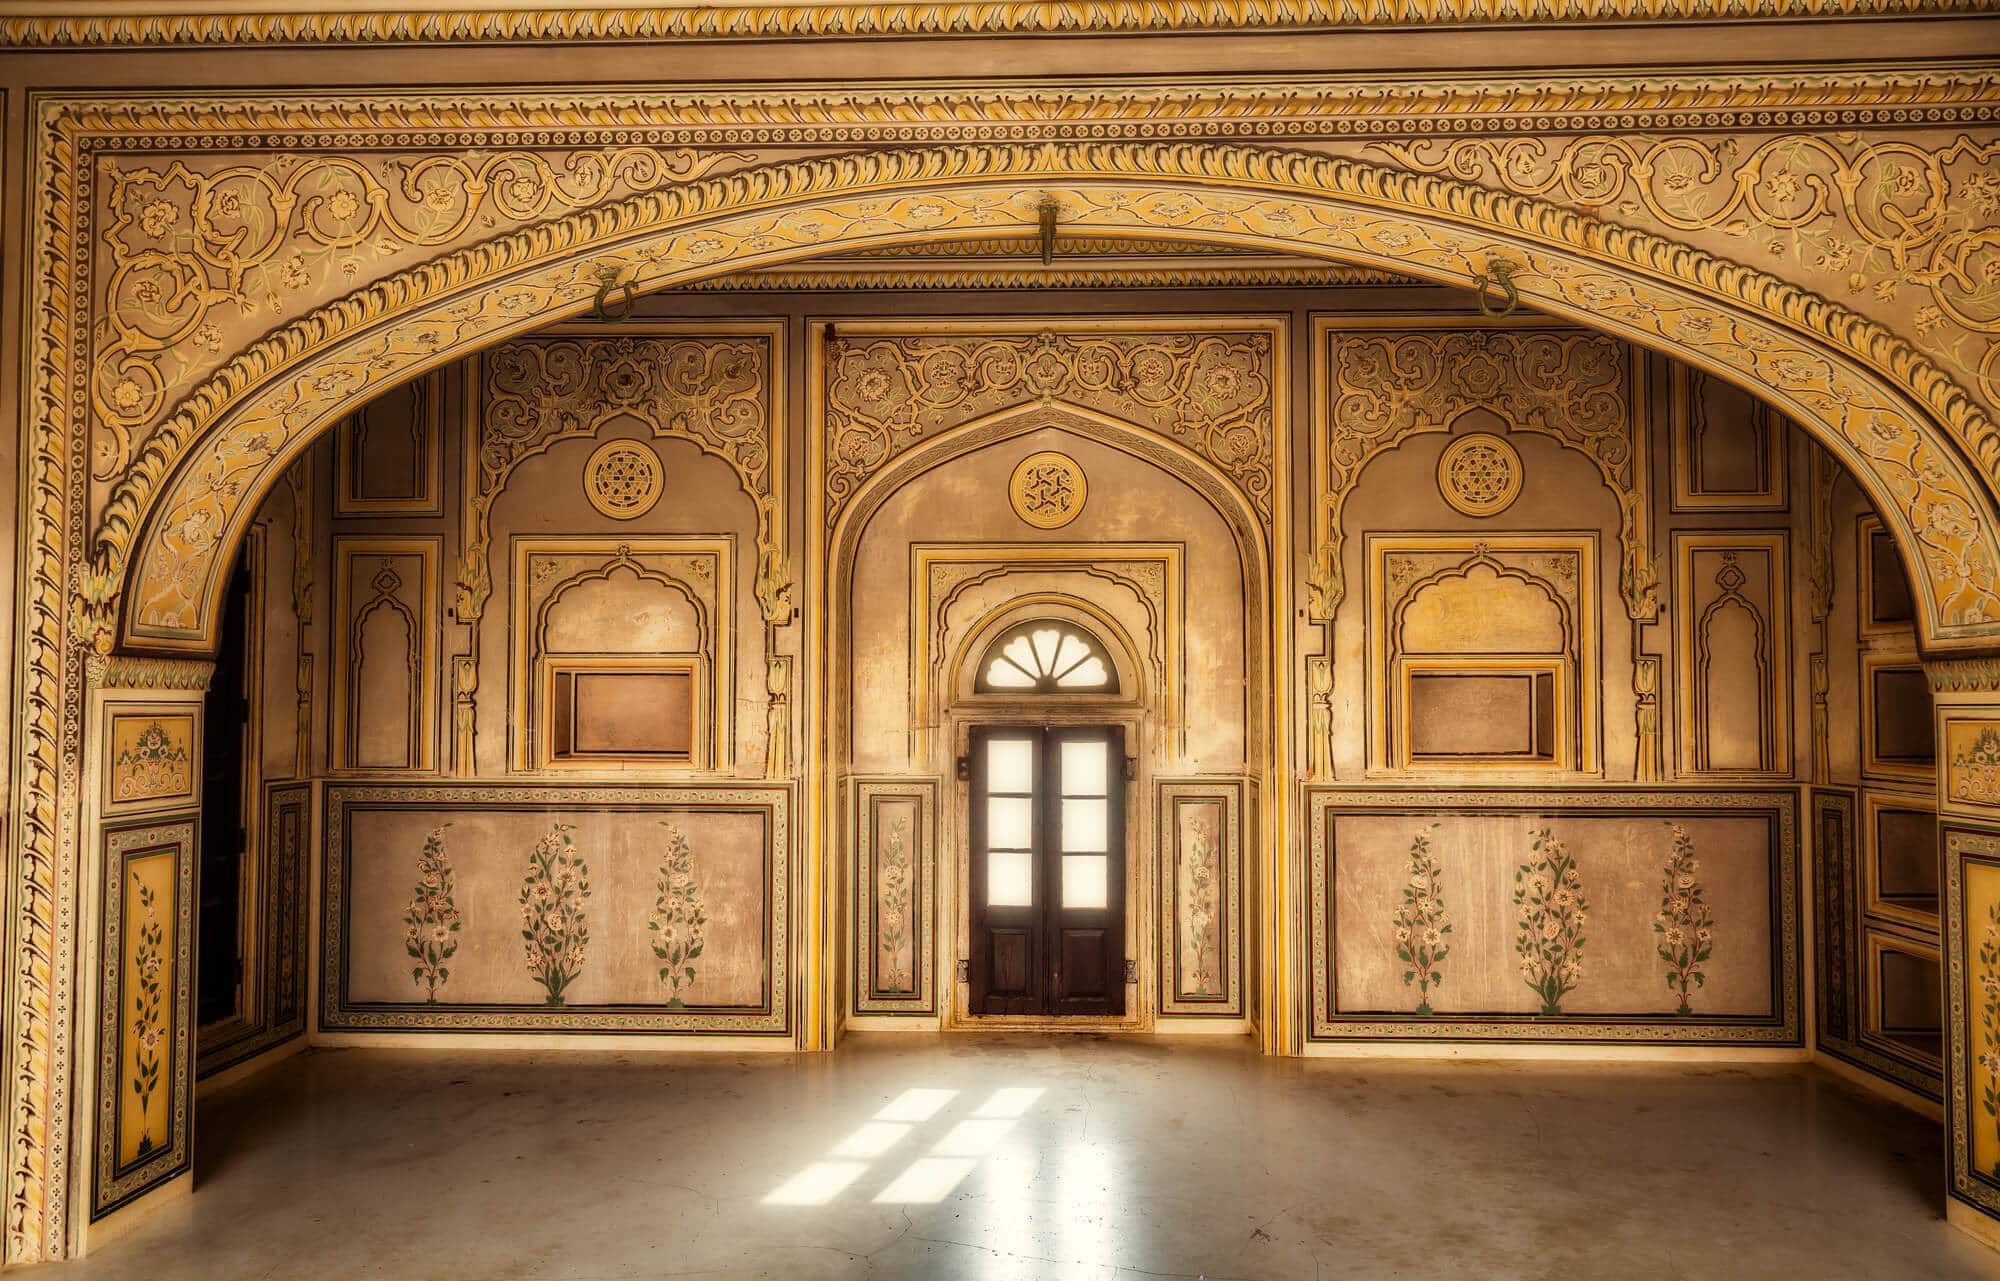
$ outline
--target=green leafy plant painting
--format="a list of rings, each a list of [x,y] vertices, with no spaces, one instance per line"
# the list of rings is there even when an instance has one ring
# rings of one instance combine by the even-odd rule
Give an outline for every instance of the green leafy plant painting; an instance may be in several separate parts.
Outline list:
[[[455,873],[444,846],[444,825],[427,834],[417,859],[417,884],[404,916],[406,950],[415,963],[411,973],[415,984],[424,990],[427,1003],[435,1003],[438,989],[449,980],[448,963],[458,950],[461,915],[455,901]]]
[[[1994,1128],[1996,1138],[2000,1138],[2000,902],[1989,908],[1987,924],[1977,950],[1980,1017],[1980,1047],[1978,1061],[1985,1074],[1980,1087],[1981,1107],[1987,1118],[1986,1124]],[[1993,1171],[2000,1178],[2000,1161],[1996,1161]]]
[[[136,940],[133,977],[137,993],[131,1030],[135,1044],[132,1084],[143,1126],[136,1152],[142,1158],[157,1149],[149,1118],[150,1101],[162,1078],[163,1058],[160,1047],[167,1031],[164,1016],[164,925],[157,915],[157,895],[134,871],[131,884],[143,913]]]
[[[1441,986],[1443,975],[1439,967],[1448,955],[1452,922],[1441,895],[1441,870],[1427,831],[1413,837],[1402,899],[1392,919],[1398,959],[1404,964],[1403,982],[1417,988],[1418,1002],[1414,1012],[1421,1017],[1434,1013],[1428,999],[1431,989]]]
[[[666,833],[665,855],[658,871],[656,900],[648,926],[652,936],[652,950],[660,962],[659,977],[669,988],[669,1008],[684,1008],[681,992],[694,982],[697,971],[695,963],[704,952],[706,916],[700,884],[696,878],[692,849],[684,832],[673,824],[661,823]]]
[[[547,1005],[563,1005],[564,993],[582,970],[589,937],[586,909],[590,891],[587,863],[573,841],[574,825],[557,823],[534,847],[519,899],[522,909],[526,965],[531,977],[545,988]]]
[[[1691,1015],[1690,990],[1706,982],[1702,966],[1712,955],[1714,924],[1712,914],[1705,900],[1692,838],[1681,824],[1669,822],[1673,847],[1663,870],[1661,906],[1654,923],[1657,955],[1666,963],[1666,985],[1679,996],[1677,1016]]]
[[[912,863],[908,837],[909,819],[899,815],[889,825],[883,836],[879,857],[881,872],[878,918],[879,945],[887,960],[882,983],[883,990],[893,992],[914,992],[913,972],[914,966],[910,912],[913,884]]]
[[[1546,828],[1533,833],[1533,859],[1517,868],[1513,899],[1518,911],[1515,948],[1523,981],[1541,997],[1543,1016],[1561,1015],[1561,999],[1574,989],[1581,978],[1588,905],[1578,868],[1564,845]]]

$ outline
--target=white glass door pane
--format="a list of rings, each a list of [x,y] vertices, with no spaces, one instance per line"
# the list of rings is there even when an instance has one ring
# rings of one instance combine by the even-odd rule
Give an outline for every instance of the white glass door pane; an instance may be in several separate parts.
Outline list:
[[[987,741],[986,790],[995,793],[1027,793],[1033,791],[1033,744],[1025,740],[996,739]]]
[[[1090,852],[1107,851],[1107,802],[1102,799],[1063,799],[1062,804],[1062,850],[1067,851]]]
[[[1102,741],[1077,742],[1069,741],[1061,745],[1061,778],[1063,795],[1101,796],[1106,794],[1108,745]]]
[[[1065,855],[1062,860],[1063,868],[1062,906],[1067,909],[1102,909],[1108,906],[1108,855]]]
[[[988,800],[987,844],[989,848],[1024,849],[1032,847],[1033,802],[1028,798],[993,797]]]
[[[1032,864],[1033,856],[1029,851],[990,851],[987,856],[987,902],[989,906],[1033,906]]]
[[[1102,660],[1093,656],[1071,668],[1060,676],[1057,683],[1060,688],[1093,689],[1102,688],[1110,684],[1110,676]]]

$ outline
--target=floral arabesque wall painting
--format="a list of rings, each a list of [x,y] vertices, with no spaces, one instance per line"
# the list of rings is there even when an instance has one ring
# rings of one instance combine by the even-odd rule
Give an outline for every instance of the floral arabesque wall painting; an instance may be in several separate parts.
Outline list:
[[[1714,919],[1704,897],[1693,840],[1683,824],[1667,823],[1673,846],[1662,873],[1662,901],[1653,929],[1659,937],[1657,953],[1666,966],[1666,986],[1678,996],[1677,1016],[1691,1015],[1690,990],[1706,983],[1703,967],[1713,953]]]
[[[652,951],[660,963],[659,978],[667,988],[669,1008],[684,1008],[683,990],[693,984],[697,973],[696,963],[704,952],[707,918],[700,884],[696,876],[693,852],[684,829],[674,824],[662,822],[666,845],[658,871],[657,895],[648,928],[652,936]]]
[[[1402,981],[1415,987],[1418,997],[1414,1013],[1425,1017],[1433,1013],[1429,1000],[1431,989],[1443,983],[1442,962],[1449,956],[1452,920],[1444,904],[1441,887],[1441,866],[1432,846],[1431,833],[1438,825],[1432,823],[1430,831],[1417,833],[1411,841],[1407,882],[1392,921],[1396,943],[1396,956],[1403,964]]]
[[[1577,863],[1550,827],[1533,833],[1533,857],[1516,870],[1514,900],[1518,913],[1515,948],[1523,981],[1540,997],[1542,1015],[1561,1015],[1563,998],[1576,988],[1581,979],[1588,908]]]
[[[413,961],[412,978],[429,1003],[436,1003],[438,988],[450,979],[448,964],[458,950],[461,914],[455,900],[456,876],[444,844],[445,825],[433,828],[426,836],[417,861],[417,882],[404,917],[406,950]]]
[[[557,822],[533,849],[519,899],[522,911],[525,960],[529,975],[546,990],[546,1004],[556,1006],[564,1004],[564,992],[582,971],[589,939],[589,925],[586,908],[590,893],[588,865],[573,839],[574,826]]]

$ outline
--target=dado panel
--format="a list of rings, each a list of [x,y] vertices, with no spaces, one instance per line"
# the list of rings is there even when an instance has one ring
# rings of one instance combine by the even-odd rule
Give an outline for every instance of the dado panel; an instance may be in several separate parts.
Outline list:
[[[1793,1045],[1801,1037],[1796,792],[1786,789],[1393,792],[1319,787],[1308,792],[1314,1040],[1435,1039]]]
[[[790,1031],[792,792],[785,786],[720,784],[710,787],[564,787],[354,784],[327,787],[324,816],[324,901],[320,1026],[323,1032],[386,1030],[786,1034]]]

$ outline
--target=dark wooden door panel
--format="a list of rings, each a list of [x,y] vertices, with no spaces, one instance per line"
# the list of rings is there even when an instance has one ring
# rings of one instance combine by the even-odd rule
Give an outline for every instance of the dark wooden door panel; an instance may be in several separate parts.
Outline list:
[[[1058,952],[1060,957],[1056,978],[1054,1012],[1066,1014],[1101,1014],[1122,1012],[1122,1000],[1116,1002],[1113,996],[1122,996],[1122,966],[1115,971],[1110,963],[1111,955],[1118,947],[1103,928],[1066,928],[1059,932]]]
[[[1125,870],[1123,735],[1118,727],[988,727],[971,732],[970,843],[970,1010],[975,1014],[1124,1014]]]

